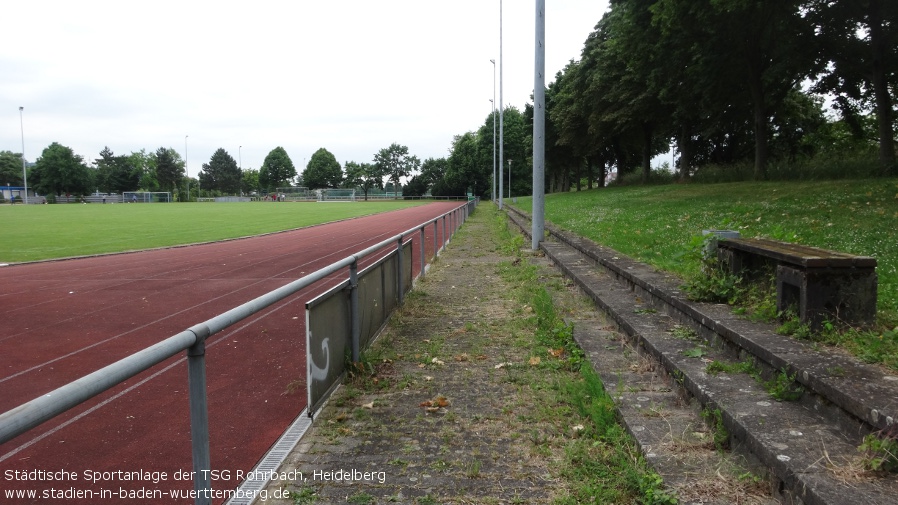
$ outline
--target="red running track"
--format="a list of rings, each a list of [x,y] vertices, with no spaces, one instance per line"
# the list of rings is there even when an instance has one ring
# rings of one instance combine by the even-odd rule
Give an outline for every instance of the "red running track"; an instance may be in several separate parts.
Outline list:
[[[429,221],[459,206],[459,202],[441,202],[408,209],[265,236],[216,243],[88,258],[0,267],[0,412],[4,412],[232,308],[391,237]],[[172,498],[170,490],[192,491],[193,478],[177,474],[192,471],[185,356],[179,355],[0,446],[0,503],[45,503],[60,492],[65,499],[53,499],[53,503],[89,503],[130,501],[111,493],[147,491],[163,492],[162,498],[129,500],[135,503],[193,503],[192,499]],[[232,491],[239,483],[235,474],[250,471],[306,405],[305,302],[335,283],[324,281],[207,339],[206,357],[212,469],[221,472],[212,488]],[[433,256],[434,225],[425,227],[426,257]],[[135,480],[136,472],[165,472],[165,479]],[[419,233],[414,234],[414,272],[420,272]],[[37,491],[35,499],[9,497],[7,491]],[[61,481],[35,471],[55,472]],[[83,498],[68,498],[81,491]]]

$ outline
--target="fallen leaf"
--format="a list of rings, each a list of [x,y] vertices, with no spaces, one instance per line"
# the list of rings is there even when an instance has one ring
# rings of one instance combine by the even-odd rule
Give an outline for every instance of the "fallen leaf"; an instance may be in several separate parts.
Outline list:
[[[432,381],[433,379],[433,377],[431,376],[425,376],[424,379],[426,381]]]
[[[511,366],[514,364],[510,362],[503,362],[503,363],[496,364],[494,368],[497,369],[501,369],[505,367]]]
[[[557,357],[561,357],[564,353],[564,348],[562,347],[563,348],[553,349],[549,349],[549,352],[552,356]]]
[[[468,353],[463,353],[459,355],[457,355],[453,358],[457,361],[461,362],[468,361],[469,357],[467,354]]]
[[[541,358],[537,356],[534,356],[530,358],[529,363],[531,366],[535,366],[540,364],[541,362]]]
[[[432,361],[433,364],[440,365],[444,365],[445,363],[441,360],[437,358],[433,358]]]
[[[364,409],[373,409],[374,407],[374,403],[372,400],[372,402],[365,404],[364,403],[361,407]]]

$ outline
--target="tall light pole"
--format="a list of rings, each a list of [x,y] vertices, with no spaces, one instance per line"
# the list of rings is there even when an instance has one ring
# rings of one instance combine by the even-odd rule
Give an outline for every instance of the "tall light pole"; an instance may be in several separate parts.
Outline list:
[[[508,164],[509,168],[508,175],[508,182],[509,186],[508,191],[508,198],[511,199],[511,195],[512,193],[511,189],[512,175],[511,171],[512,167],[512,159],[508,159]]]
[[[238,167],[241,171],[242,169],[242,156],[241,152],[242,148],[242,145],[238,147],[238,163],[239,163]]]
[[[190,194],[189,185],[189,177],[188,158],[187,141],[188,135],[185,135],[185,171],[187,179],[187,197],[186,201],[189,202],[189,192]]]
[[[536,251],[544,237],[545,187],[545,26],[545,0],[536,0],[535,24],[535,45],[534,100],[533,139],[533,187],[532,210],[531,249]]]
[[[503,89],[503,65],[502,42],[503,35],[502,30],[502,0],[500,0],[500,35],[499,90],[499,164],[500,176],[499,180],[501,181],[501,170],[503,165],[504,151],[504,134]],[[499,209],[503,210],[503,186],[500,182],[499,187]]]
[[[27,182],[27,174],[25,156],[24,139],[23,116],[23,111],[24,107],[20,105],[19,109],[20,113],[20,124],[22,144],[22,158],[23,174],[24,196],[24,203],[28,205]],[[10,192],[10,197],[12,201],[11,190]]]
[[[496,200],[497,173],[496,164],[497,166],[496,149],[496,105],[495,100],[496,96],[496,76],[495,59],[490,60],[493,66],[494,88],[493,93],[493,97],[490,101],[492,105],[493,127],[493,167],[492,200],[494,203]]]

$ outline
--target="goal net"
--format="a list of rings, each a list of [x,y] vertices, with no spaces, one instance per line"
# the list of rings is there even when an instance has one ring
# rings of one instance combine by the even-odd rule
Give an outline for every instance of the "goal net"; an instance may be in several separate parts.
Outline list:
[[[306,187],[299,187],[293,186],[291,187],[280,187],[276,188],[276,194],[281,196],[285,200],[289,201],[310,200],[315,200],[315,193]]]
[[[322,189],[317,191],[317,200],[320,202],[352,202],[356,201],[356,189]]]
[[[124,203],[167,203],[172,202],[171,192],[123,192],[122,195]]]

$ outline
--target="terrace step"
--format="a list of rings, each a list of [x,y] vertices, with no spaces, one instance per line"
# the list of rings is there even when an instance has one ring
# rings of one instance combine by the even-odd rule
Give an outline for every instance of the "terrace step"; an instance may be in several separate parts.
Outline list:
[[[621,345],[608,342],[601,331],[575,321],[574,334],[608,389],[619,400],[619,416],[667,483],[677,474],[676,464],[670,469],[670,459],[658,458],[658,450],[675,430],[674,424],[653,422],[653,417],[681,418],[679,430],[688,429],[684,415],[658,416],[649,411],[653,408],[673,412],[676,404],[669,393],[678,390],[703,411],[719,417],[729,434],[731,447],[767,468],[774,493],[781,502],[814,505],[855,503],[898,504],[898,477],[865,473],[863,479],[843,477],[858,466],[858,447],[866,434],[894,428],[898,412],[898,378],[846,355],[820,351],[808,343],[776,334],[773,325],[749,322],[732,313],[728,306],[690,302],[679,290],[680,280],[590,241],[546,225],[554,241],[544,241],[541,246],[546,255],[602,309],[630,339],[630,345],[658,365],[635,366],[652,372],[647,384],[645,374],[633,374],[633,360],[620,360]],[[737,363],[749,359],[769,377],[785,373],[804,389],[799,401],[775,401],[757,380],[744,373],[708,374],[707,365],[711,362]],[[509,219],[528,234],[529,216],[510,206]]]

